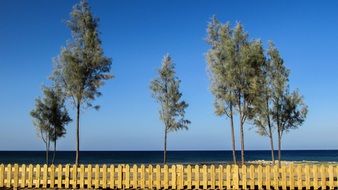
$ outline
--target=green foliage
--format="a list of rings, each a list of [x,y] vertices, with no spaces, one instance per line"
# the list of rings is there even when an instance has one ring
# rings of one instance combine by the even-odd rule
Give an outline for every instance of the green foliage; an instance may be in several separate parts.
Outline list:
[[[92,106],[91,101],[102,94],[97,89],[103,85],[103,81],[113,77],[110,73],[111,59],[104,55],[99,37],[98,24],[98,19],[92,16],[88,1],[84,0],[73,7],[73,11],[71,13],[71,17],[67,24],[71,31],[73,39],[68,43],[67,47],[63,48],[59,57],[55,61],[55,69],[52,77],[57,83],[63,87],[68,96],[73,97],[74,104],[79,104],[86,103],[86,105],[90,107]]]
[[[164,122],[165,126],[168,131],[176,131],[180,129],[188,129],[188,125],[190,124],[190,121],[184,118],[185,110],[188,106],[187,102],[180,100],[183,94],[179,90],[180,81],[175,75],[175,68],[170,56],[166,55],[163,59],[162,67],[159,71],[159,77],[153,80],[150,86],[153,96],[161,106],[160,113],[160,119]]]

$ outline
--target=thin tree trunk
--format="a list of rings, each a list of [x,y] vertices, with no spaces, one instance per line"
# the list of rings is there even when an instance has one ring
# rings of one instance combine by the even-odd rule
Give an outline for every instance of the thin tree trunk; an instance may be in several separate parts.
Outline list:
[[[54,149],[53,153],[52,164],[54,164],[56,151],[56,140],[55,138],[54,145]]]
[[[278,129],[278,162],[280,168],[281,166],[281,133]]]
[[[269,100],[267,97],[266,104],[268,112],[267,117],[269,131],[269,135],[268,135],[270,139],[271,153],[272,161],[273,165],[275,165],[274,150],[273,138],[272,129],[270,117],[269,104]]]
[[[245,164],[244,153],[244,128],[243,123],[244,122],[240,121],[240,132],[241,148],[241,162],[243,166]],[[241,115],[240,117],[242,117]]]
[[[46,142],[46,164],[49,165],[49,154],[50,140],[48,136],[50,135],[48,134],[47,133]]]
[[[167,150],[167,127],[165,127],[164,134],[164,153],[163,157],[164,155],[163,162],[165,164],[166,164],[167,158],[166,152]]]
[[[80,123],[79,118],[80,120],[80,104],[78,101],[77,106],[77,111],[76,126],[76,157],[75,164],[78,165],[79,163],[79,156],[80,142],[79,137],[80,139],[79,135],[80,137],[79,133]]]
[[[233,160],[234,164],[237,164],[236,155],[235,137],[234,126],[233,116],[232,105],[230,105],[230,120],[231,130],[232,144],[232,148]]]

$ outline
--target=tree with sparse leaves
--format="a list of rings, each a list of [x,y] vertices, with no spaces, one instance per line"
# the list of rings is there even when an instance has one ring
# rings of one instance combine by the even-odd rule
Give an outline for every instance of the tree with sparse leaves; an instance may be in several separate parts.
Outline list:
[[[164,124],[164,158],[163,162],[166,163],[167,161],[166,151],[167,149],[167,136],[168,132],[175,131],[182,129],[188,129],[188,125],[190,124],[190,121],[184,118],[185,114],[185,109],[189,106],[186,102],[181,100],[182,94],[179,90],[180,81],[175,75],[175,68],[171,58],[169,55],[165,55],[163,59],[162,66],[159,70],[159,76],[151,82],[150,88],[153,96],[157,101],[160,105],[160,118]]]
[[[37,98],[36,101],[35,107],[30,113],[33,118],[34,124],[37,128],[39,135],[45,144],[46,150],[46,163],[49,164],[49,157],[50,141],[54,142],[54,150],[52,163],[54,163],[55,154],[56,148],[56,143],[57,139],[63,136],[66,132],[65,126],[72,120],[69,116],[64,103],[64,99],[61,90],[58,88],[50,88],[44,87],[43,92],[44,94],[44,98]]]
[[[66,95],[70,97],[76,109],[76,155],[75,164],[79,164],[79,159],[80,139],[79,135],[80,127],[80,112],[82,107],[93,107],[97,109],[100,107],[92,105],[92,101],[102,94],[98,90],[103,84],[105,79],[106,80],[113,78],[110,73],[111,63],[111,59],[105,56],[102,47],[98,29],[98,20],[92,13],[89,5],[86,0],[82,0],[80,3],[75,5],[71,13],[71,17],[67,24],[72,33],[72,39],[65,48],[64,47],[55,62],[55,69],[52,78],[57,84],[61,86]]]
[[[212,46],[207,55],[209,68],[211,72],[212,86],[212,91],[215,96],[216,115],[227,115],[230,119],[230,124],[233,131],[233,115],[235,110],[239,115],[240,140],[241,144],[241,159],[243,165],[244,163],[244,125],[247,120],[252,120],[254,115],[253,106],[254,102],[258,94],[260,86],[259,80],[261,76],[260,67],[265,61],[264,51],[261,42],[256,40],[252,41],[248,39],[248,35],[244,30],[242,25],[239,22],[233,29],[227,24],[221,24],[214,17],[208,27],[208,43]],[[235,162],[235,145],[234,136],[232,131],[233,157]]]

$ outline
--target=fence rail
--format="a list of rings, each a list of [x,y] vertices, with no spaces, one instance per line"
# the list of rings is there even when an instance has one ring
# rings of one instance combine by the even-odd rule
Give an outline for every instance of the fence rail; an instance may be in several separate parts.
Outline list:
[[[205,165],[201,166],[197,165],[131,165],[79,165],[78,167],[75,165],[40,165],[6,165],[0,164],[0,187],[17,188],[92,188],[131,189],[141,188],[158,189],[162,188],[167,189],[244,189],[302,189],[337,189],[338,185],[338,165],[284,165],[280,167],[267,165],[266,166],[258,165],[243,166],[233,165]]]

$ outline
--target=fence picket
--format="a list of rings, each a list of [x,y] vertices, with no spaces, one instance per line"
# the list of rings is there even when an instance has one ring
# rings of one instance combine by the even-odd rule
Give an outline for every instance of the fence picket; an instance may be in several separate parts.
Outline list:
[[[27,179],[26,174],[27,174],[26,170],[26,166],[24,163],[19,170],[19,172],[21,168],[21,177],[20,186],[21,188],[25,188],[26,186],[26,177]]]
[[[250,170],[249,168],[250,172],[249,170],[250,176],[250,189],[255,189],[255,167],[252,165],[250,165]]]
[[[50,184],[49,188],[54,188],[55,186],[55,167],[56,166],[52,165],[50,167],[50,181],[49,186]],[[48,167],[47,170],[48,172]],[[48,180],[47,183],[48,185]]]
[[[1,164],[0,167],[0,188],[4,187],[4,180],[5,176],[4,178],[5,169],[4,164]]]
[[[195,189],[199,189],[200,185],[200,170],[199,172],[200,168],[199,170],[199,165],[195,165],[194,181]]]
[[[203,165],[202,173],[203,179],[202,184],[203,182],[203,189],[207,189],[208,185],[208,179],[207,166],[205,165]]]

